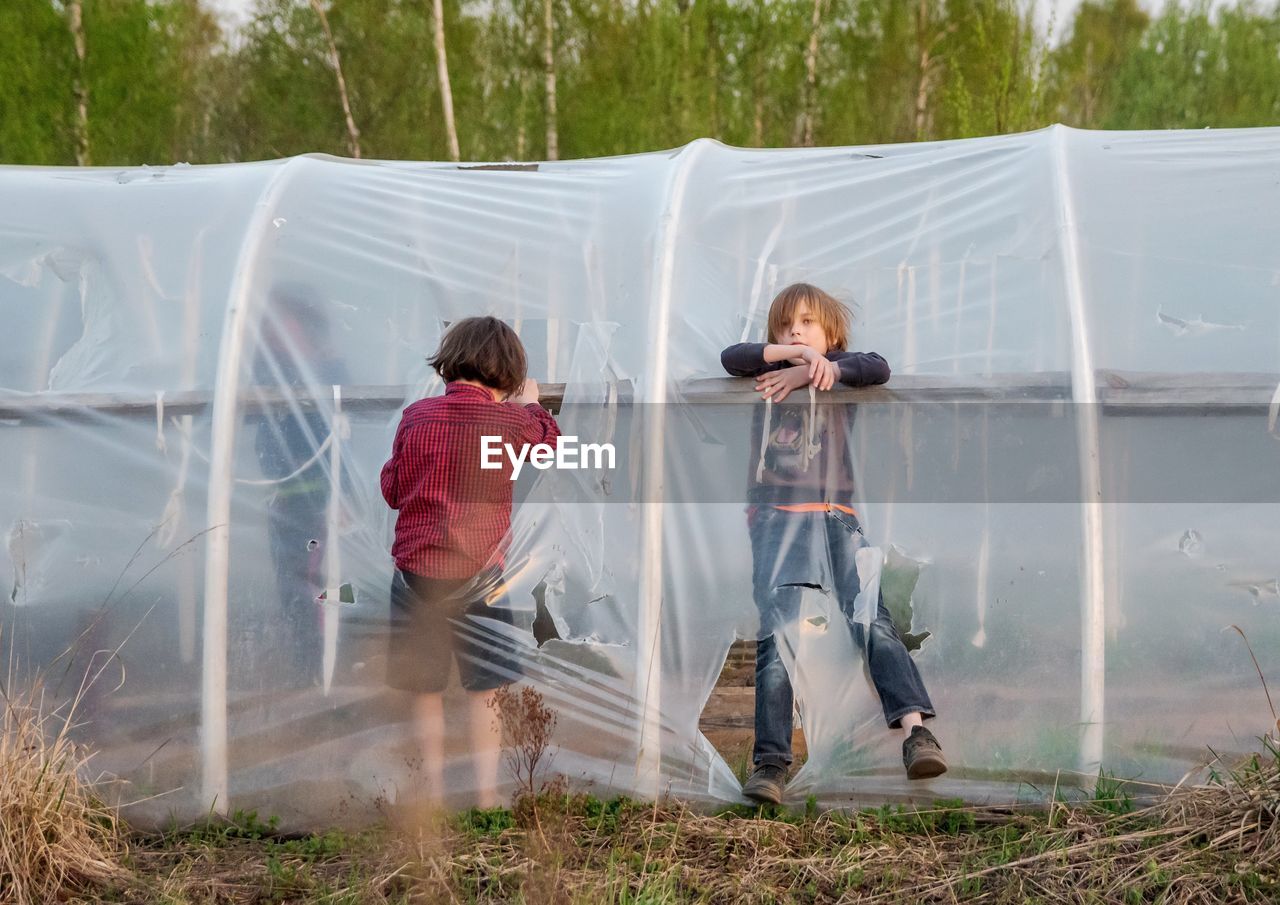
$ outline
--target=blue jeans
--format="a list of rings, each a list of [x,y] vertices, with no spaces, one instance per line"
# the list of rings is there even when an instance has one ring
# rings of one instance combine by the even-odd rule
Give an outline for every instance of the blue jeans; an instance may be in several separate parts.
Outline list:
[[[790,765],[792,761],[793,687],[777,646],[783,631],[798,620],[803,591],[819,588],[833,594],[852,632],[857,648],[865,650],[870,674],[890,729],[898,727],[903,716],[917,711],[927,718],[936,715],[918,670],[880,598],[868,632],[854,620],[854,604],[861,587],[855,560],[856,551],[869,545],[855,516],[838,511],[788,512],[761,505],[750,510],[748,523],[753,555],[753,589],[760,620],[756,658],[754,764]]]

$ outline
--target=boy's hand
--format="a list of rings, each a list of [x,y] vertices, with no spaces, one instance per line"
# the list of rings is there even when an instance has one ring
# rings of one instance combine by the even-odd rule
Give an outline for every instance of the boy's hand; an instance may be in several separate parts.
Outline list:
[[[775,402],[782,402],[794,390],[805,386],[810,383],[809,375],[810,365],[804,364],[769,372],[757,378],[756,391],[760,392],[763,399],[770,399]]]
[[[839,367],[836,363],[822,357],[812,368],[810,372],[810,383],[818,390],[825,391],[831,389],[838,380],[840,375]]]
[[[539,402],[539,387],[537,381],[532,378],[526,378],[523,387],[519,393],[509,398],[508,401],[513,403],[525,405]]]
[[[808,371],[808,381],[818,390],[829,390],[839,378],[839,369],[837,365],[811,347],[803,347],[803,351],[800,356],[803,360]]]

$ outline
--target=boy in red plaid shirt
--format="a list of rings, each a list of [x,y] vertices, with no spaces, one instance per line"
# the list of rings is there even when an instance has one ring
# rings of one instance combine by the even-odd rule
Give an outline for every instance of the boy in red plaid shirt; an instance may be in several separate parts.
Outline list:
[[[518,665],[511,660],[501,634],[488,620],[511,624],[511,611],[502,605],[504,592],[501,576],[504,542],[509,529],[513,495],[512,466],[507,457],[482,469],[482,437],[497,437],[516,450],[523,445],[554,444],[561,433],[553,417],[538,404],[538,384],[526,376],[527,360],[519,338],[510,327],[493,317],[474,317],[453,324],[430,363],[446,382],[445,395],[417,401],[404,410],[389,460],[381,471],[381,490],[390,508],[398,510],[392,554],[397,568],[392,584],[388,684],[415,694],[414,715],[431,802],[441,803],[444,789],[444,693],[452,660],[456,660],[469,705],[470,743],[477,783],[476,805],[496,807],[500,743],[490,706],[494,690],[518,677]]]

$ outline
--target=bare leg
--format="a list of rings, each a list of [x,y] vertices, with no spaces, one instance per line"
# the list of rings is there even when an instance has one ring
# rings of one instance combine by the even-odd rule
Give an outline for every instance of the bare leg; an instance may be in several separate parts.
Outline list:
[[[501,733],[498,723],[498,715],[491,705],[495,691],[467,692],[470,709],[469,716],[472,758],[476,784],[476,805],[482,808],[492,808],[500,805],[497,789],[501,747]]]
[[[444,744],[445,730],[443,693],[424,693],[416,696],[413,705],[416,734],[423,761],[422,766],[426,783],[426,802],[439,807],[444,801]]]
[[[914,712],[905,715],[901,718],[900,723],[904,737],[909,737],[914,727],[923,725],[921,714],[918,712]]]

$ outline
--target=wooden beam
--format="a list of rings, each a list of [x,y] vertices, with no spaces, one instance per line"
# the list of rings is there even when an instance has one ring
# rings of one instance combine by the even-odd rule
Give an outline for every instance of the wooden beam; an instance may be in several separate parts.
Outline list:
[[[1105,415],[1113,413],[1162,415],[1177,414],[1215,414],[1232,415],[1266,413],[1280,383],[1280,374],[1207,372],[1203,373],[1185,373],[1131,372],[1103,370],[1098,372],[1098,396]]]
[[[1266,413],[1280,383],[1280,373],[1168,373],[1098,370],[1098,395],[1104,414],[1146,415],[1195,414],[1233,415]],[[981,376],[902,375],[881,386],[853,388],[838,387],[817,397],[823,403],[897,403],[1070,402],[1070,380],[1066,372],[996,374]],[[85,421],[103,416],[155,418],[156,397],[133,393],[47,393],[0,393],[0,421]],[[245,415],[259,415],[293,406],[308,409],[326,406],[332,397],[328,387],[317,387],[289,393],[278,387],[251,388],[241,393],[238,408]],[[682,385],[676,395],[680,403],[753,403],[759,400],[748,379],[724,377],[692,380]],[[406,385],[343,386],[343,407],[349,413],[391,413],[403,407],[412,389]],[[165,393],[164,410],[167,415],[202,414],[211,403],[213,392],[203,390]],[[556,412],[564,402],[565,383],[541,384],[540,402]],[[629,384],[618,394],[623,405],[632,398]]]
[[[155,418],[156,397],[130,393],[113,394],[40,393],[36,394],[0,394],[0,420],[34,421],[63,420],[89,420],[102,415]],[[278,387],[252,388],[241,392],[238,407],[243,414],[257,415],[295,406],[305,409],[325,408],[332,404],[331,387],[318,385],[287,392]],[[391,412],[403,408],[412,388],[406,385],[360,385],[341,388],[344,412]],[[206,390],[165,393],[164,410],[166,415],[201,414],[211,404],[214,393]],[[564,397],[565,384],[542,384],[540,402],[557,409]]]
[[[976,376],[906,375],[893,377],[889,384],[854,388],[839,386],[818,395],[819,402],[858,403],[961,402],[1010,401],[1062,401],[1070,399],[1070,382],[1066,372],[1046,372],[1042,373],[999,374],[986,377]],[[677,397],[682,401],[705,403],[750,403],[760,398],[752,391],[753,383],[745,378],[711,378],[692,381],[682,386]],[[807,398],[807,390],[791,394],[790,401]]]

